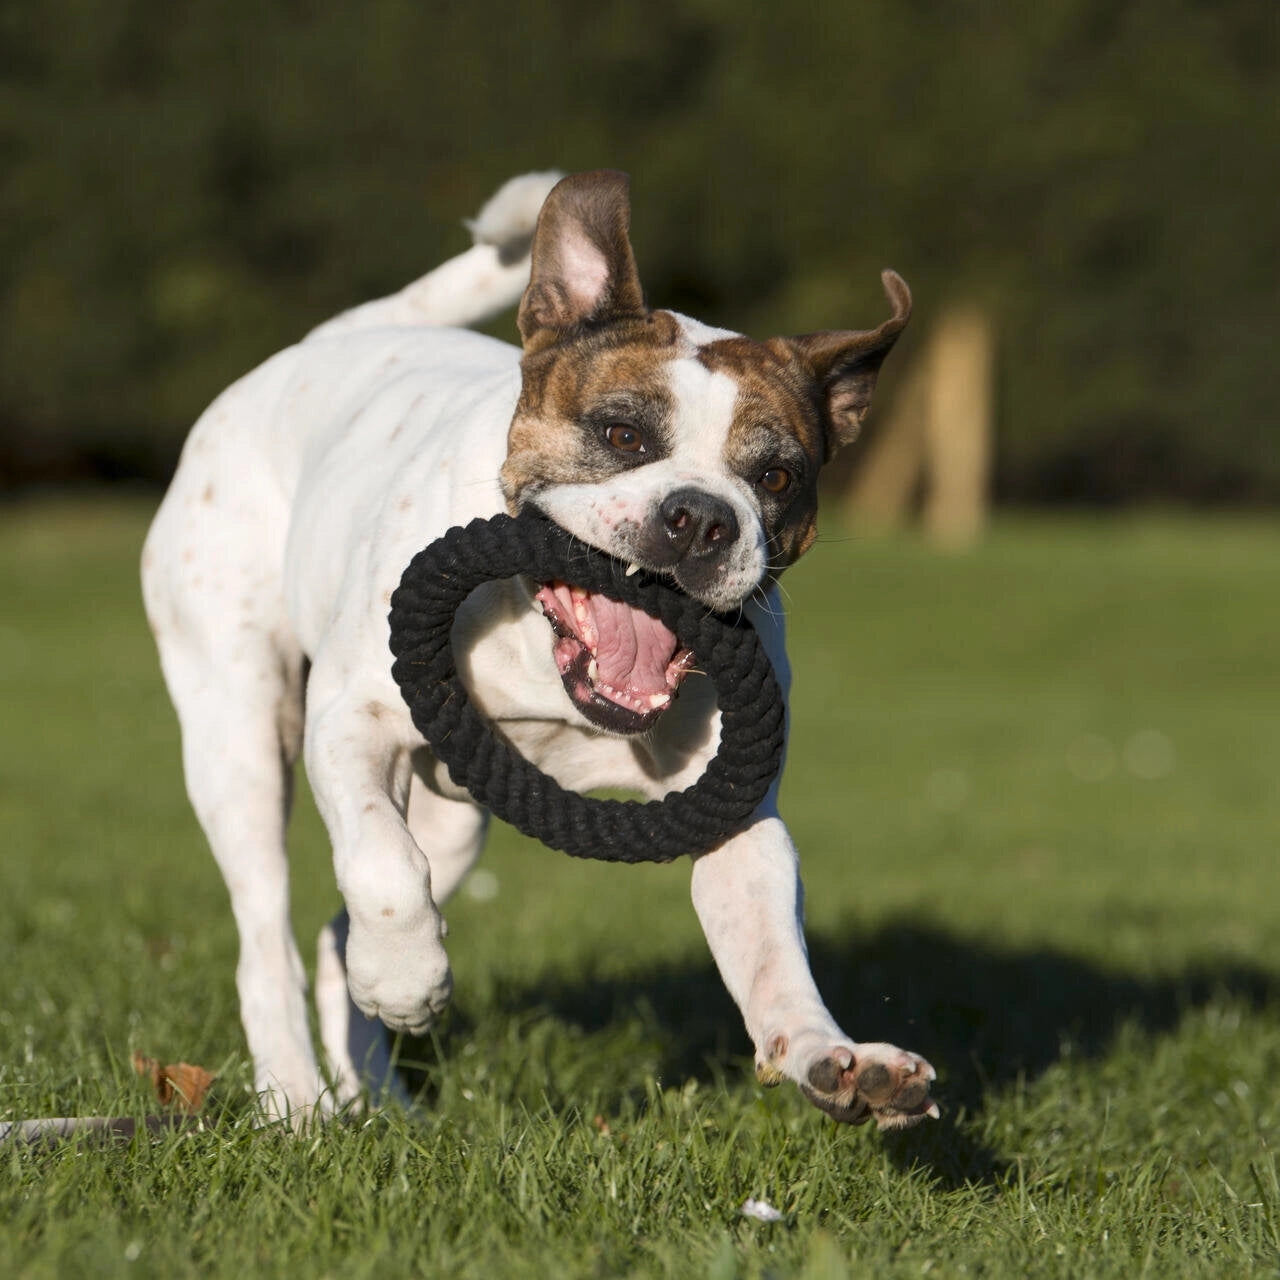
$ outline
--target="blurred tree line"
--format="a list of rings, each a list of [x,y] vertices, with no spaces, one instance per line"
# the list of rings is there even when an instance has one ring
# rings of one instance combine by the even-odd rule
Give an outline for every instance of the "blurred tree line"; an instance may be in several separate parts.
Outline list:
[[[505,176],[530,168],[624,167],[633,175],[635,246],[651,301],[757,334],[875,324],[883,314],[876,271],[893,264],[916,289],[915,341],[949,299],[987,307],[999,331],[997,491],[1007,499],[1101,501],[1140,498],[1273,502],[1280,498],[1273,349],[1280,312],[1275,192],[1280,165],[1280,6],[1273,0],[1049,0],[1025,6],[970,0],[827,0],[749,10],[729,0],[464,4],[425,0],[367,0],[360,5],[244,0],[5,0],[0,10],[0,485],[84,474],[164,477],[193,418],[225,384],[336,310],[398,287],[468,241],[459,225]]]

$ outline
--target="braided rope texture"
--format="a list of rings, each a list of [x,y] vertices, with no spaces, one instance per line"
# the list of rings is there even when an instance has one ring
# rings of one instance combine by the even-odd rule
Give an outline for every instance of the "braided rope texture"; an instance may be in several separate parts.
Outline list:
[[[713,614],[691,598],[642,571],[627,577],[621,562],[583,544],[538,513],[526,510],[516,517],[501,515],[453,528],[414,557],[392,597],[390,614],[392,671],[416,725],[454,780],[490,811],[532,837],[575,857],[625,863],[663,862],[712,849],[747,826],[781,767],[785,738],[785,714],[780,690],[757,632],[746,620]],[[566,790],[513,749],[473,707],[458,673],[451,645],[452,622],[459,605],[482,583],[519,574],[541,582],[561,580],[638,608],[661,620],[696,657],[698,666],[714,683],[721,715],[720,747],[698,782],[653,802],[594,799]]]

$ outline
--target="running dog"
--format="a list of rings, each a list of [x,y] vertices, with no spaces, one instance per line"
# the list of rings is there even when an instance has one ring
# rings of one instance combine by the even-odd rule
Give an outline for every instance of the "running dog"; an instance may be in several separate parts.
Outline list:
[[[713,611],[744,609],[757,627],[785,690],[788,674],[776,577],[814,542],[819,468],[858,434],[882,363],[910,316],[910,291],[893,271],[881,277],[893,312],[879,327],[759,341],[646,305],[628,236],[630,210],[626,176],[605,170],[566,177],[531,173],[506,184],[473,222],[474,246],[400,292],[337,317],[233,384],[197,421],[144,548],[146,608],[181,725],[188,794],[225,878],[240,936],[237,988],[260,1101],[268,1117],[322,1116],[379,1081],[378,1026],[421,1033],[446,1006],[453,988],[440,909],[481,853],[487,816],[453,783],[415,729],[390,673],[389,598],[411,556],[454,524],[532,506],[590,545],[669,580]],[[714,692],[660,621],[571,584],[513,579],[484,586],[460,610],[453,635],[463,677],[477,706],[531,762],[576,791],[619,786],[656,799],[697,779],[718,743]],[[747,829],[692,861],[692,900],[723,980],[746,1020],[762,1082],[794,1081],[814,1104],[838,1120],[902,1128],[939,1113],[928,1092],[935,1071],[917,1054],[848,1037],[824,1006],[808,968],[796,850],[776,810],[776,786]],[[321,934],[316,990],[325,1069],[309,1037],[305,975],[289,921],[285,835],[292,769],[300,753],[329,835],[345,913]],[[522,350],[464,328],[518,301]]]

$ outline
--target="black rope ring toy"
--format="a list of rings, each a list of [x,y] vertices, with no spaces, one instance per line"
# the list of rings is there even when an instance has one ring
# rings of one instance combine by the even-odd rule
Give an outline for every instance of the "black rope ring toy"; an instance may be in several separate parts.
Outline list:
[[[453,528],[414,557],[393,594],[389,616],[394,676],[416,725],[454,780],[485,807],[526,834],[576,857],[628,863],[665,862],[713,848],[747,825],[781,767],[785,736],[785,713],[779,688],[758,633],[746,620],[709,613],[703,605],[643,571],[627,576],[622,563],[581,543],[542,515],[528,511],[515,518],[503,515]],[[639,609],[662,621],[696,657],[698,666],[715,684],[721,716],[719,749],[698,781],[686,789],[652,802],[594,799],[566,790],[513,749],[473,707],[456,669],[450,633],[456,610],[478,585],[519,574],[541,581],[563,580]]]

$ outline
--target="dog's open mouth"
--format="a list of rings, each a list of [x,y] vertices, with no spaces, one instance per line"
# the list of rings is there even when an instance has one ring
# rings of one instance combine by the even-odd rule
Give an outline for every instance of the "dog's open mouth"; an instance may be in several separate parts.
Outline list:
[[[581,714],[596,726],[615,733],[632,734],[649,729],[672,703],[675,692],[694,660],[691,650],[680,648],[676,637],[660,620],[618,601],[559,581],[543,584],[536,597],[556,636],[553,654],[568,694]]]

